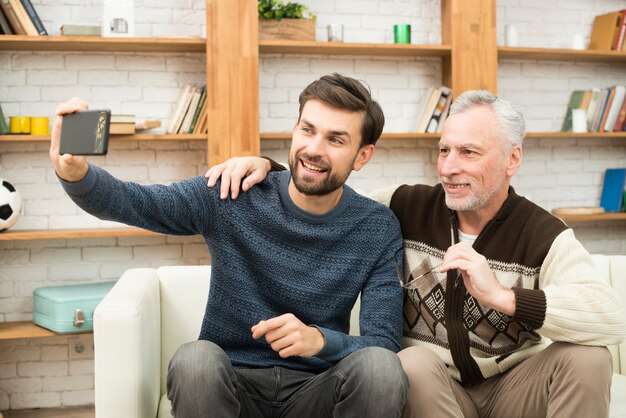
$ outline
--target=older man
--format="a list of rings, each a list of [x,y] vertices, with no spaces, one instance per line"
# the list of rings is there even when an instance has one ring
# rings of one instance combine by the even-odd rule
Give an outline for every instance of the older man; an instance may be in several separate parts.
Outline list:
[[[459,96],[453,104],[441,135],[438,164],[440,184],[405,186],[372,193],[373,197],[389,206],[400,220],[404,241],[405,286],[404,321],[404,348],[399,355],[410,382],[410,390],[404,412],[404,417],[607,417],[612,369],[610,354],[604,346],[621,342],[625,331],[623,304],[612,289],[603,282],[594,268],[589,254],[566,225],[535,204],[516,194],[510,184],[522,161],[522,142],[526,129],[521,112],[508,102],[485,91],[470,91]],[[246,191],[268,168],[270,163],[259,160],[237,160],[208,172],[210,185],[224,168],[229,178],[222,180],[222,194],[228,185],[237,186],[245,172],[257,168],[242,184]]]

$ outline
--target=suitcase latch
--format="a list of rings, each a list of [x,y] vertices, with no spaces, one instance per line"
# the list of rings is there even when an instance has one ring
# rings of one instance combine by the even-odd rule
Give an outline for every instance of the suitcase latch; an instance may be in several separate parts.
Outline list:
[[[73,323],[74,327],[79,327],[83,326],[85,322],[83,310],[79,308],[76,308],[74,314],[74,319]]]

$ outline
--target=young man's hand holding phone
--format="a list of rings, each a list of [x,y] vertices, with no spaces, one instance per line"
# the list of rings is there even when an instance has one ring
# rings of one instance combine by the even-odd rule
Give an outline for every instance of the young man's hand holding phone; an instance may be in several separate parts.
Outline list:
[[[57,107],[56,111],[57,117],[54,124],[51,140],[50,156],[54,164],[58,176],[67,181],[74,182],[82,180],[87,173],[88,168],[84,155],[105,155],[108,149],[110,117],[110,110],[89,110],[86,102],[78,98],[73,98]]]

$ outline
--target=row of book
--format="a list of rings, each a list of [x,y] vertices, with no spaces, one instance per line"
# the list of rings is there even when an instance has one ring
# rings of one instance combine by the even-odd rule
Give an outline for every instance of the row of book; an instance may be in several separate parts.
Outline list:
[[[565,117],[561,129],[562,132],[571,132],[573,123],[572,109],[585,109],[585,113],[587,118],[587,131],[592,132],[620,132],[626,130],[626,86],[622,85],[616,85],[616,86],[604,88],[594,88],[590,90],[576,90],[571,93]]]
[[[626,9],[597,16],[594,19],[589,46],[590,49],[601,50],[626,51]]]
[[[420,120],[419,119],[417,130],[418,133],[430,133],[441,132],[444,123],[447,116],[450,105],[452,101],[452,90],[445,86],[440,86],[431,88],[427,99],[422,108]]]
[[[30,0],[0,0],[0,34],[5,34],[9,35],[13,34],[34,36],[49,35]]]
[[[170,120],[170,124],[167,133],[170,134],[202,134],[208,132],[207,119],[207,115],[206,86],[199,86],[187,84],[180,93],[174,112]]]

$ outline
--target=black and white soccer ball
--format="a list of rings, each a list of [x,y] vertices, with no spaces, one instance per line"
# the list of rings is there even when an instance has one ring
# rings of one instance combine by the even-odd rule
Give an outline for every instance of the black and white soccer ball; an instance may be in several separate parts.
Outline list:
[[[22,201],[21,196],[11,183],[3,179],[0,179],[0,232],[7,230],[14,225],[19,217],[22,205]]]

